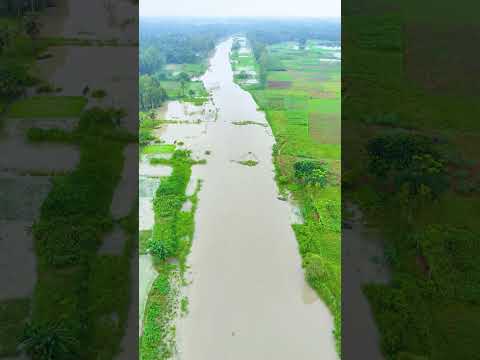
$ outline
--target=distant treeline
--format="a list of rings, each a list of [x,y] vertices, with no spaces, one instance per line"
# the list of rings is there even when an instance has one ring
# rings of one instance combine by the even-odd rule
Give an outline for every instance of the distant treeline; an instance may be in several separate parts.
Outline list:
[[[167,98],[166,92],[161,87],[160,80],[176,80],[165,68],[165,64],[198,64],[204,62],[219,40],[230,35],[241,33],[246,34],[252,45],[257,61],[262,69],[266,68],[269,59],[265,51],[266,45],[280,42],[291,41],[304,42],[308,39],[319,39],[329,41],[340,41],[341,31],[340,20],[312,19],[231,19],[191,19],[187,18],[175,19],[160,18],[156,19],[141,19],[140,24],[140,49],[139,66],[140,82],[139,86],[140,96],[140,110],[144,111],[160,106]],[[261,69],[261,80],[263,71]]]

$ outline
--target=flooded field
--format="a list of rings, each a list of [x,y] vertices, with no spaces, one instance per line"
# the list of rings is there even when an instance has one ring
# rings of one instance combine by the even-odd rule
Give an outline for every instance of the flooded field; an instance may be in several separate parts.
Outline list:
[[[5,154],[15,154],[15,156],[4,156],[0,157],[0,171],[13,172],[20,174],[61,172],[70,171],[76,167],[80,157],[78,149],[74,146],[66,144],[38,143],[34,144],[27,141],[26,134],[28,128],[39,127],[46,129],[53,128],[68,130],[77,122],[69,119],[61,119],[49,121],[32,121],[24,119],[9,119],[5,123],[4,128],[0,137],[0,153]],[[50,161],[55,157],[55,162]]]
[[[129,68],[133,60],[137,58],[137,49],[133,47],[115,47],[111,46],[93,47],[83,47],[66,46],[48,49],[52,57],[41,61],[37,65],[37,70],[42,78],[48,78],[53,85],[63,90],[57,95],[68,96],[81,96],[86,86],[91,92],[95,90],[103,90],[107,93],[103,99],[95,99],[87,94],[90,99],[88,107],[98,106],[105,107],[122,107],[128,115],[122,120],[122,125],[134,134],[138,129],[138,100],[136,95],[132,95],[131,89],[136,87],[137,77],[130,72],[125,73],[125,69]],[[117,60],[112,62],[112,58]]]
[[[384,360],[380,349],[379,335],[368,300],[362,290],[363,285],[374,283],[386,284],[390,277],[389,269],[386,265],[383,246],[378,234],[364,225],[361,213],[357,208],[352,206],[353,217],[350,228],[343,228],[343,270],[344,278],[349,280],[343,282],[343,296],[349,299],[348,306],[343,306],[343,318],[345,319],[343,329],[344,348],[343,357],[348,358],[358,358],[376,360]]]
[[[201,110],[182,112],[178,103],[170,103],[165,111],[165,120],[177,120],[176,124],[168,124],[156,134],[167,143],[183,143],[182,147],[191,150],[194,158],[207,160],[206,165],[192,167],[192,185],[200,178],[203,182],[195,218],[196,228],[192,248],[187,263],[189,267],[187,278],[190,284],[183,291],[189,300],[188,313],[177,322],[177,357],[184,360],[267,359],[338,359],[332,334],[333,320],[327,308],[306,284],[291,223],[301,221],[289,202],[279,200],[274,177],[271,152],[274,140],[268,128],[257,124],[267,124],[264,113],[258,111],[253,98],[233,82],[233,74],[229,59],[232,39],[220,44],[211,60],[210,67],[202,79],[206,88],[211,94],[211,101]],[[246,121],[250,123],[241,126],[237,123]]]
[[[126,41],[136,41],[138,38],[138,31],[136,18],[131,16],[138,11],[133,2],[128,0],[112,1],[107,0],[103,1],[85,0],[81,2],[69,0],[55,2],[56,6],[47,8],[42,15],[47,21],[42,21],[45,25],[41,32],[46,36],[60,36],[73,38],[100,39],[109,40],[114,38]]]

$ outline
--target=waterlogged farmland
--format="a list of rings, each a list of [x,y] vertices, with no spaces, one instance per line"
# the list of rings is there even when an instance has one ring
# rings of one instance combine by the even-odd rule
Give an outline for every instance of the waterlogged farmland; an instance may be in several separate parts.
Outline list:
[[[136,334],[136,311],[134,275],[138,266],[132,256],[136,247],[137,195],[128,190],[136,188],[136,177],[132,177],[132,159],[137,160],[136,145],[137,113],[127,105],[133,102],[119,96],[119,84],[132,79],[124,68],[108,65],[114,52],[124,61],[133,61],[136,50],[131,41],[123,38],[121,34],[136,32],[132,22],[121,28],[117,22],[108,25],[118,38],[108,40],[109,46],[104,48],[100,25],[105,24],[104,12],[97,11],[98,19],[88,22],[89,35],[78,33],[71,11],[74,2],[65,0],[45,10],[39,2],[31,4],[36,13],[15,13],[0,22],[3,39],[0,54],[0,73],[2,77],[0,127],[0,151],[4,154],[0,162],[0,263],[9,265],[2,269],[2,283],[9,284],[0,300],[0,357],[15,358],[93,358],[114,359],[131,358],[138,346],[127,340],[132,331]],[[50,26],[61,29],[66,37],[52,38]],[[126,7],[136,12],[133,2],[125,2]],[[129,11],[117,15],[122,22]],[[113,4],[109,11],[114,12],[119,8]]]
[[[270,91],[260,79],[265,69],[257,60],[246,38],[235,37],[218,43],[211,57],[205,74],[189,82],[201,81],[205,93],[191,93],[203,100],[195,101],[184,90],[192,86],[190,82],[180,86],[180,100],[169,100],[161,107],[142,114],[141,126],[144,136],[140,161],[140,217],[141,280],[140,311],[143,317],[140,348],[142,359],[266,359],[318,358],[338,359],[334,338],[339,339],[339,236],[339,200],[338,177],[339,138],[324,144],[334,150],[327,156],[319,157],[313,148],[322,141],[310,139],[309,130],[302,137],[288,136],[282,140],[306,142],[309,146],[300,153],[288,153],[288,164],[282,169],[278,150],[280,137],[268,112],[259,111],[259,105],[245,89]],[[288,101],[288,93],[276,93],[277,97]],[[315,111],[322,107],[313,101],[309,108]],[[317,52],[310,57],[323,66]],[[179,66],[166,65],[167,72]],[[176,99],[178,94],[171,92],[168,98]],[[309,94],[297,89],[308,100]],[[320,222],[317,211],[325,215]],[[280,49],[291,45],[278,44]]]

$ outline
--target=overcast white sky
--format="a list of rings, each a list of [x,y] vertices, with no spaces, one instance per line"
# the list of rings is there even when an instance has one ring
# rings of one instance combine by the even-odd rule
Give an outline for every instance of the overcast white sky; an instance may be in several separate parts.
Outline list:
[[[170,0],[166,1],[158,0],[140,0],[140,16],[152,17],[157,16],[206,16],[210,17],[249,16],[269,16],[288,17],[292,16],[303,17],[341,17],[341,0]]]

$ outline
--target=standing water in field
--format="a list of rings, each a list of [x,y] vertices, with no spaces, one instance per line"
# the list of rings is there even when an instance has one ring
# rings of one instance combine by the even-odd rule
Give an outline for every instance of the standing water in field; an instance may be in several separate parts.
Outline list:
[[[195,158],[206,158],[207,164],[193,167],[192,177],[203,180],[195,219],[196,227],[192,248],[188,260],[187,280],[191,282],[184,291],[189,300],[188,314],[177,322],[177,357],[183,360],[245,360],[338,359],[333,336],[333,319],[327,308],[306,286],[297,244],[291,225],[291,209],[289,203],[278,200],[271,153],[274,140],[269,131],[253,123],[266,123],[265,114],[258,111],[252,96],[234,83],[229,56],[232,43],[231,39],[220,44],[211,60],[210,67],[202,79],[206,88],[210,92],[217,111],[216,121],[206,120],[201,124],[172,124],[165,127],[160,137],[182,141]],[[232,123],[253,122],[239,127]],[[192,134],[191,126],[201,128]]]

